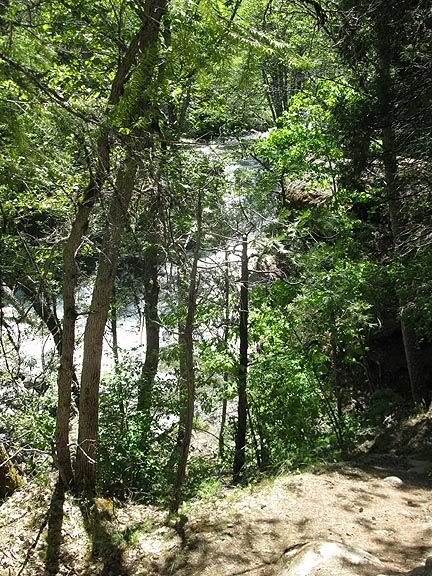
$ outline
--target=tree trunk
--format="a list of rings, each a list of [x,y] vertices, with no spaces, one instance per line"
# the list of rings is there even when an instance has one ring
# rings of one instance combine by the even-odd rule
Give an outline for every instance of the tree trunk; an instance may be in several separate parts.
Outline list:
[[[107,227],[104,237],[97,272],[88,319],[86,323],[84,338],[84,349],[81,382],[78,439],[75,476],[77,490],[83,493],[90,494],[94,493],[96,480],[96,450],[98,427],[98,404],[103,338],[106,323],[110,306],[117,263],[120,240],[126,223],[126,218],[135,182],[137,170],[137,159],[129,156],[118,175],[116,185],[112,195]]]
[[[249,281],[248,258],[248,238],[246,234],[242,240],[241,282],[240,295],[240,324],[239,328],[240,348],[239,361],[238,384],[238,417],[235,441],[235,449],[233,465],[233,479],[234,483],[238,483],[241,479],[242,473],[245,463],[246,436],[247,428],[247,378],[248,356],[248,287]]]
[[[392,32],[387,19],[388,15],[379,13],[377,17],[378,70],[377,83],[383,152],[382,156],[383,160],[386,184],[386,190],[392,234],[396,259],[400,259],[400,246],[401,238],[406,228],[406,217],[402,197],[402,184],[399,176],[398,155],[395,131],[395,102],[394,85],[391,70],[394,57],[392,43]],[[401,312],[400,318],[406,359],[413,402],[417,404],[420,400],[424,400],[423,394],[425,389],[424,372],[422,365],[418,339],[413,327],[403,313],[409,305],[399,289],[399,304]]]
[[[69,441],[69,427],[71,407],[71,393],[74,371],[75,327],[77,316],[75,295],[79,272],[76,260],[76,255],[88,225],[89,217],[96,193],[96,188],[91,187],[88,191],[89,201],[85,201],[80,205],[68,239],[64,247],[63,256],[63,305],[64,309],[61,352],[58,376],[58,398],[56,420],[56,444],[57,464],[59,468],[59,474],[66,485],[71,486],[73,479]]]
[[[155,244],[146,249],[144,256],[144,281],[145,307],[144,311],[145,319],[146,341],[146,353],[145,360],[141,374],[138,401],[138,409],[142,412],[145,429],[149,428],[151,412],[153,389],[154,383],[158,368],[159,362],[160,338],[160,322],[158,312],[158,305],[160,288],[158,275],[159,263],[159,247]]]
[[[78,490],[93,492],[95,487],[96,469],[96,440],[98,425],[98,397],[103,334],[106,322],[113,283],[121,231],[124,227],[138,163],[129,155],[120,169],[112,199],[108,229],[104,239],[104,251],[100,259],[92,300],[91,312],[86,325],[84,340],[84,354],[81,382],[79,434],[77,450],[76,473]],[[64,278],[63,283],[64,305],[63,344],[58,380],[58,404],[56,428],[56,448],[60,472],[69,485],[73,481],[69,445],[69,419],[76,318],[75,295],[78,273],[78,267],[75,259],[88,224],[91,209],[109,174],[110,146],[108,126],[103,126],[98,141],[98,165],[96,173],[85,192],[70,234],[64,249]],[[141,116],[149,113],[149,92],[158,55],[157,46],[161,19],[170,0],[147,0],[142,8],[140,29],[131,42],[118,68],[112,83],[106,111],[107,118],[111,117],[113,109],[120,101],[138,55],[141,54],[139,75],[141,87],[128,119],[130,125],[134,125]],[[142,126],[135,131],[143,133]]]
[[[229,322],[230,318],[229,299],[230,288],[229,281],[229,269],[228,252],[226,249],[225,254],[225,263],[224,286],[224,306],[225,310],[224,315],[224,323],[223,340],[225,353],[228,353],[229,331]],[[226,396],[229,380],[229,375],[226,370],[223,375],[223,391],[224,397],[222,403],[222,407],[221,422],[219,434],[219,458],[222,460],[224,456],[225,445],[224,436],[227,413],[227,400]]]
[[[117,294],[116,288],[114,280],[113,284],[111,306],[111,321],[112,343],[112,348],[114,364],[114,371],[117,376],[119,369],[119,356],[118,333],[117,326],[118,322],[117,305],[117,300],[116,302]]]
[[[178,462],[181,448],[184,438],[187,409],[187,369],[184,336],[186,331],[185,322],[185,318],[186,314],[184,310],[187,306],[188,291],[185,285],[185,280],[180,269],[177,269],[177,294],[178,300],[177,304],[178,324],[179,370],[179,387],[178,392],[179,408],[179,421],[176,445],[173,455],[174,463]],[[183,266],[181,263],[179,266]]]
[[[58,372],[58,397],[56,421],[56,453],[60,476],[67,485],[72,485],[73,475],[69,443],[69,427],[71,407],[71,392],[74,374],[75,328],[77,316],[76,303],[76,289],[79,275],[79,271],[76,258],[84,235],[88,227],[90,214],[109,174],[110,168],[110,154],[109,131],[108,126],[102,126],[97,143],[97,152],[98,156],[96,174],[92,177],[82,196],[70,233],[63,250],[63,306],[64,310],[60,364]],[[144,23],[139,33],[132,41],[119,65],[111,86],[111,90],[106,111],[107,118],[112,112],[112,108],[118,104],[122,96],[124,87],[128,80],[131,68],[139,51],[141,36],[146,33]]]
[[[52,337],[60,360],[62,356],[63,338],[63,332],[61,323],[58,318],[56,312],[55,303],[51,297],[44,291],[29,277],[20,280],[20,285],[27,297],[30,301],[35,312],[44,323],[48,329]],[[76,407],[78,407],[79,399],[79,386],[77,377],[74,366],[72,366],[71,394],[73,395]]]
[[[162,238],[160,221],[163,216],[163,198],[164,190],[162,182],[162,174],[166,164],[167,143],[163,141],[161,146],[159,163],[156,174],[156,193],[153,198],[149,199],[148,210],[146,211],[145,236],[144,240],[148,245],[144,252],[144,315],[146,335],[146,353],[145,360],[141,374],[138,396],[138,409],[142,412],[144,428],[144,443],[151,426],[151,410],[154,384],[159,364],[160,338],[160,323],[158,308],[160,288],[159,279],[159,270],[162,255],[161,248]],[[165,22],[164,36],[166,45],[170,44],[170,28],[169,23]],[[162,80],[163,71],[159,69],[159,80]]]
[[[268,468],[270,464],[270,455],[268,447],[266,441],[265,432],[262,424],[260,420],[260,416],[259,412],[255,410],[255,414],[256,426],[259,439],[259,443],[261,466],[263,470]]]
[[[29,276],[21,279],[19,283],[30,302],[35,312],[45,325],[49,331],[53,339],[57,351],[60,357],[61,356],[62,344],[62,331],[61,324],[57,316],[52,300],[45,290],[41,289]]]
[[[114,366],[115,388],[118,399],[118,406],[121,420],[120,425],[120,429],[124,431],[126,422],[125,421],[125,415],[124,392],[120,370],[120,356],[118,340],[118,326],[117,295],[116,284],[114,279],[112,294],[111,309],[111,318],[112,346]]]
[[[333,387],[336,400],[337,414],[340,430],[344,430],[343,408],[344,402],[344,389],[342,379],[342,370],[340,354],[339,340],[336,320],[336,316],[333,299],[331,300],[330,315],[330,328],[331,360]]]
[[[202,227],[202,194],[200,190],[198,194],[196,215],[197,225],[196,239],[193,261],[190,276],[188,294],[186,320],[184,326],[184,330],[180,335],[180,353],[184,360],[184,382],[182,377],[180,385],[186,387],[186,403],[183,422],[181,417],[179,422],[181,443],[179,453],[179,457],[172,499],[170,507],[171,512],[177,512],[181,502],[182,491],[186,476],[186,470],[192,435],[195,398],[195,375],[194,356],[193,333],[197,303],[198,271],[199,252],[201,247]]]
[[[225,441],[224,436],[227,417],[227,409],[228,403],[227,398],[223,398],[222,403],[221,421],[219,433],[219,439],[218,443],[219,447],[218,454],[220,460],[223,460],[225,452]],[[228,382],[228,373],[225,372],[223,376],[224,380],[224,390],[226,390],[226,386]]]

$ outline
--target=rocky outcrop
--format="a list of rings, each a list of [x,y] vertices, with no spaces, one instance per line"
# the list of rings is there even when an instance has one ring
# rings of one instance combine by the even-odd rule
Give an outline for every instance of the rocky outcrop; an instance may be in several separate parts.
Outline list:
[[[325,203],[333,194],[331,189],[327,188],[321,188],[315,184],[307,180],[288,180],[284,183],[285,191],[285,200],[290,207],[297,209],[303,209],[308,207],[319,206]]]

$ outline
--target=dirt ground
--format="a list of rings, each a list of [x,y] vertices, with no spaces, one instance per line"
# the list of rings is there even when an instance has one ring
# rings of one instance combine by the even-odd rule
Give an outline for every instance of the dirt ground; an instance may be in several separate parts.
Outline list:
[[[102,499],[82,505],[53,485],[44,488],[29,486],[13,495],[0,509],[0,576],[37,575],[165,576],[172,575],[233,576],[243,574],[264,576],[277,574],[277,563],[287,550],[297,545],[322,539],[333,540],[366,550],[385,563],[376,573],[422,574],[425,560],[432,555],[432,511],[430,467],[428,462],[375,455],[358,464],[340,464],[305,473],[284,476],[242,489],[225,489],[219,496],[188,504],[177,521],[169,520],[163,510],[132,504],[120,508],[110,501]],[[370,569],[359,567],[358,574],[371,574]]]

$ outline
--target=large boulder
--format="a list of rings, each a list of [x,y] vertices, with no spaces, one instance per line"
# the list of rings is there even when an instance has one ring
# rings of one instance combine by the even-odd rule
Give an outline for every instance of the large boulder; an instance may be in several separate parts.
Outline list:
[[[358,566],[362,565],[361,575],[377,574],[383,566],[380,560],[363,550],[352,547],[339,542],[328,540],[318,540],[286,553],[282,558],[275,571],[275,576],[356,576],[360,573]]]

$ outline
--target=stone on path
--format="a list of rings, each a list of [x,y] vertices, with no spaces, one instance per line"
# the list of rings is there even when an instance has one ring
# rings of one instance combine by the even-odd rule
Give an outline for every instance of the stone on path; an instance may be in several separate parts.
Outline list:
[[[385,482],[394,486],[399,486],[403,485],[403,482],[399,477],[395,476],[389,476],[385,478],[384,477],[384,482]]]
[[[380,560],[363,550],[352,547],[339,542],[328,540],[318,540],[318,541],[307,544],[294,552],[285,554],[279,563],[274,573],[277,576],[358,576],[358,566],[362,565],[362,574],[370,573],[363,569],[369,567],[371,574],[376,574],[382,566]]]

